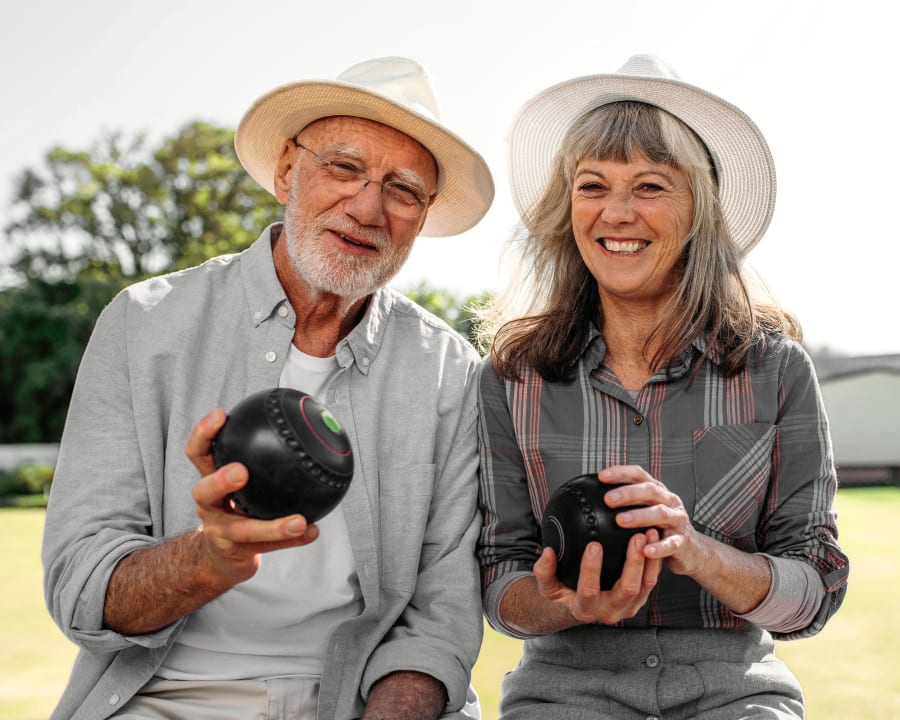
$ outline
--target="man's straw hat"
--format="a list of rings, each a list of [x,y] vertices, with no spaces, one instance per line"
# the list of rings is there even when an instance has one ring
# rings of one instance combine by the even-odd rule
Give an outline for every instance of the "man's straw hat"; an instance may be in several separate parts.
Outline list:
[[[354,116],[383,123],[412,137],[429,150],[436,160],[439,172],[438,193],[429,210],[422,234],[428,236],[448,236],[458,234],[474,226],[490,208],[494,194],[494,186],[489,167],[479,153],[440,123],[437,102],[425,70],[415,61],[400,57],[383,57],[354,65],[334,80],[301,81],[276,88],[255,101],[240,121],[235,136],[235,146],[238,158],[248,173],[264,188],[274,194],[274,171],[285,143],[313,121],[330,116]]]

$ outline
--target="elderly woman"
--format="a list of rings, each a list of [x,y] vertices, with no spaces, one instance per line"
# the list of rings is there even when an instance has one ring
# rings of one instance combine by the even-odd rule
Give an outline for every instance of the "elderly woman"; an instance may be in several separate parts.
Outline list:
[[[494,306],[487,332],[494,340],[480,379],[481,504],[485,522],[479,549],[485,613],[494,629],[525,640],[522,661],[504,680],[500,716],[509,720],[571,718],[803,718],[803,695],[795,676],[774,656],[774,641],[817,634],[843,602],[849,565],[839,546],[833,504],[836,482],[827,422],[812,364],[800,345],[799,326],[771,300],[761,300],[745,276],[743,257],[765,231],[773,210],[775,180],[766,140],[746,114],[718,97],[683,82],[655,57],[636,56],[616,74],[577,78],[544,91],[525,105],[510,134],[511,185],[522,218],[520,274]],[[620,579],[609,589],[599,587],[604,548],[595,541],[584,550],[576,589],[559,581],[554,550],[543,546],[541,520],[549,497],[565,481],[580,474],[597,474],[597,483],[626,484],[606,496],[610,508],[639,507],[616,513],[622,528],[653,528],[633,535]]]

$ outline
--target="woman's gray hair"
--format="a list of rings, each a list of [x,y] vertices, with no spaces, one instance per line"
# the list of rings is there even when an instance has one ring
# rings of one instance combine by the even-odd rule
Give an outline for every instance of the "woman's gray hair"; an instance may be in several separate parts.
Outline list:
[[[750,349],[762,339],[765,331],[781,331],[799,337],[799,327],[769,301],[752,301],[742,271],[742,255],[730,236],[720,206],[714,165],[704,144],[688,126],[664,110],[644,103],[627,101],[605,104],[586,113],[571,126],[562,143],[543,196],[524,216],[511,244],[520,254],[509,288],[481,312],[480,340],[483,346],[492,343],[492,358],[499,369],[512,378],[519,363],[525,361],[550,380],[569,377],[582,351],[592,322],[602,329],[602,309],[595,280],[583,261],[572,233],[571,210],[573,179],[577,164],[585,158],[629,162],[639,154],[654,162],[677,168],[685,174],[693,197],[693,220],[675,271],[679,274],[678,285],[663,318],[646,343],[645,354],[655,348],[648,360],[655,369],[670,364],[697,337],[724,344],[726,369],[733,372],[743,364]]]

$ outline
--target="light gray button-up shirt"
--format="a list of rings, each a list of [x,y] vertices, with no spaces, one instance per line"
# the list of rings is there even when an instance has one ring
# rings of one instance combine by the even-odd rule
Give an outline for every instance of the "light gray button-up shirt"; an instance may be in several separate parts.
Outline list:
[[[199,477],[183,450],[194,423],[213,407],[229,408],[252,392],[276,386],[294,334],[295,317],[273,268],[269,227],[247,251],[131,286],[114,299],[100,316],[80,367],[61,447],[48,510],[43,551],[46,599],[54,620],[81,649],[70,682],[53,717],[74,720],[109,717],[153,675],[184,621],[147,636],[124,636],[101,627],[106,585],[117,562],[130,552],[198,526],[191,489]],[[395,291],[384,289],[374,294],[359,325],[336,347],[340,370],[319,399],[339,418],[350,436],[355,456],[355,476],[342,503],[365,605],[362,615],[340,626],[331,639],[320,689],[319,717],[345,719],[361,715],[364,697],[375,680],[397,669],[418,670],[438,678],[448,689],[448,711],[462,706],[482,635],[478,572],[473,552],[481,521],[476,513],[477,471],[475,376],[479,357],[460,335]]]

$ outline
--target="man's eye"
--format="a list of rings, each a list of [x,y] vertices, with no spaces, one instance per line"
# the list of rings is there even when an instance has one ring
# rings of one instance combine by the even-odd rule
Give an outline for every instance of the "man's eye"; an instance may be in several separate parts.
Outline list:
[[[414,205],[422,202],[422,198],[419,192],[415,189],[405,184],[396,182],[389,182],[384,187],[393,198],[407,205]]]
[[[336,177],[349,179],[360,175],[362,171],[358,167],[351,163],[343,160],[328,160],[327,169]]]

